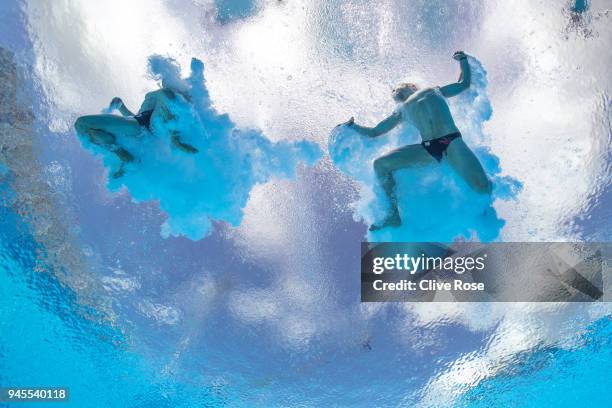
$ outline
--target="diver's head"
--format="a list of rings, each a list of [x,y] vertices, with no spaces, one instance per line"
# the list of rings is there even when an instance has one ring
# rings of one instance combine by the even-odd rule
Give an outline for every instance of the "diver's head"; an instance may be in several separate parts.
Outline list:
[[[160,56],[162,55],[153,55],[148,58],[149,72],[150,76],[160,84],[162,89],[168,89],[183,94],[188,92],[189,88],[187,83],[181,76],[181,70],[177,61],[171,58]]]
[[[393,99],[397,102],[403,102],[407,100],[410,96],[418,90],[418,86],[413,83],[402,83],[393,89],[392,94]]]

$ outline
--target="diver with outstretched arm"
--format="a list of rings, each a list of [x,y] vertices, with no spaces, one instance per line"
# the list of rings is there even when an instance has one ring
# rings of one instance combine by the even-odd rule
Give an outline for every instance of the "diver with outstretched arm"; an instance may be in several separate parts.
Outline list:
[[[376,175],[391,203],[391,210],[386,219],[379,225],[372,225],[369,230],[376,230],[391,226],[399,226],[401,222],[395,192],[395,183],[393,172],[400,169],[429,165],[446,159],[452,168],[478,193],[491,194],[492,185],[478,159],[462,139],[461,134],[456,126],[445,98],[453,97],[469,88],[471,79],[470,68],[466,53],[458,51],[452,57],[460,63],[461,73],[459,81],[444,86],[420,89],[412,83],[403,83],[392,91],[393,99],[401,105],[392,114],[373,128],[357,125],[352,117],[346,124],[358,132],[369,137],[377,137],[385,134],[404,121],[416,127],[420,134],[423,143],[400,147],[375,160],[373,164]]]
[[[122,115],[108,114],[88,115],[79,117],[75,123],[75,127],[78,133],[88,138],[90,142],[113,152],[122,162],[119,170],[112,175],[113,178],[119,178],[125,173],[124,165],[134,160],[134,156],[117,142],[117,135],[136,138],[143,129],[151,130],[150,126],[152,118],[159,115],[165,123],[175,118],[166,106],[167,102],[177,97],[178,91],[167,88],[163,88],[158,90],[147,93],[137,115],[130,111],[120,98],[114,97],[110,104],[110,109],[117,109]],[[185,152],[193,154],[199,152],[196,148],[181,141],[179,132],[172,132],[172,142],[174,146]]]

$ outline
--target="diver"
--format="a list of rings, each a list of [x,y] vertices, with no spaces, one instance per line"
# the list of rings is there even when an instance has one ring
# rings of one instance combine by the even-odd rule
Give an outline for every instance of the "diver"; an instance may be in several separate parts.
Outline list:
[[[392,98],[401,105],[392,114],[373,128],[361,126],[354,123],[353,117],[345,124],[363,135],[370,137],[381,136],[403,122],[413,125],[420,133],[422,143],[404,146],[394,150],[375,160],[373,164],[376,175],[391,203],[391,209],[385,220],[380,224],[371,226],[369,230],[373,231],[391,226],[399,226],[401,222],[395,192],[395,183],[393,172],[400,169],[424,166],[447,160],[451,167],[478,193],[491,194],[492,186],[477,158],[462,139],[461,134],[456,126],[445,98],[453,97],[469,88],[471,79],[470,68],[466,53],[458,51],[452,57],[460,63],[461,73],[458,82],[439,87],[419,89],[414,83],[403,83],[392,91]]]
[[[122,116],[111,114],[103,114],[82,116],[78,118],[74,125],[78,133],[88,138],[90,142],[113,152],[121,161],[121,166],[111,177],[118,178],[125,174],[124,164],[134,161],[134,156],[123,147],[118,144],[116,135],[120,134],[129,137],[137,138],[143,128],[151,132],[151,120],[158,117],[164,122],[168,122],[176,118],[168,109],[167,104],[181,94],[186,100],[190,100],[186,93],[161,86],[161,89],[147,93],[137,115],[130,111],[119,97],[112,98],[109,108],[118,110]],[[198,152],[196,148],[181,141],[178,132],[172,131],[171,141],[174,146],[187,153],[194,154]]]

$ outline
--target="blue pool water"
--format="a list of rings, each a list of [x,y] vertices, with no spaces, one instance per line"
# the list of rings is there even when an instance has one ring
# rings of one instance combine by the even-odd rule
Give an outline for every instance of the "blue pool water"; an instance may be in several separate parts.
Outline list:
[[[3,386],[20,387],[69,387],[69,402],[61,406],[86,407],[169,407],[220,406],[228,400],[215,395],[214,390],[196,386],[161,372],[159,366],[131,350],[129,339],[110,323],[100,323],[96,312],[77,304],[75,293],[59,284],[48,272],[34,272],[39,247],[27,232],[28,227],[14,214],[3,207],[0,219],[0,331],[2,338],[0,345],[0,382]],[[28,403],[28,406],[47,406],[48,403]],[[0,406],[12,405],[0,403]]]
[[[564,407],[592,406],[596,407],[609,405],[609,390],[612,385],[612,379],[609,373],[612,356],[612,321],[608,318],[604,318],[591,325],[580,341],[580,346],[570,350],[548,347],[536,350],[526,355],[517,357],[517,364],[491,379],[485,381],[466,393],[457,403],[458,406],[475,407],[508,406],[525,407],[543,407],[547,406]]]
[[[110,323],[100,323],[84,317],[88,314],[75,300],[74,294],[62,287],[47,274],[33,272],[37,246],[26,232],[27,228],[18,217],[4,209],[1,216],[0,262],[0,331],[3,335],[0,347],[0,383],[12,386],[68,386],[71,400],[62,406],[87,407],[189,407],[243,406],[239,391],[230,391],[221,385],[205,387],[198,383],[196,371],[186,376],[165,370],[159,363],[134,351],[125,335]],[[522,407],[539,407],[548,406],[569,407],[582,406],[586,401],[593,406],[606,406],[612,380],[608,374],[612,359],[612,322],[606,317],[592,324],[580,341],[580,346],[570,350],[548,347],[516,356],[515,363],[494,377],[484,381],[461,397],[454,405],[469,407],[513,406]],[[341,401],[357,406],[363,402],[345,395]],[[45,406],[49,403],[29,403],[28,406]]]
[[[68,386],[71,407],[298,407],[607,406],[606,393],[611,386],[610,311],[609,304],[360,304],[359,299],[359,244],[362,240],[478,238],[487,241],[611,241],[612,143],[609,63],[611,6],[607,0],[569,2],[442,1],[179,1],[115,2],[3,0],[0,9],[0,74],[5,78],[0,97],[0,386]],[[457,79],[458,67],[451,55],[460,48],[472,56],[474,87],[450,106],[461,132],[496,182],[494,198],[479,200],[443,167],[400,175],[406,228],[372,234],[366,230],[384,206],[372,185],[370,160],[399,141],[418,143],[417,135],[409,131],[369,144],[347,132],[328,145],[329,133],[353,115],[359,124],[373,125],[395,109],[390,90],[404,80],[437,86]],[[186,102],[173,107],[188,128],[216,128],[209,139],[191,141],[203,152],[195,157],[168,150],[168,140],[145,139],[133,146],[142,156],[123,183],[107,179],[118,164],[111,155],[94,155],[72,128],[77,117],[102,112],[117,95],[134,111],[164,75],[167,80],[195,82],[196,109]],[[204,77],[196,60],[194,76],[189,67],[194,57],[205,65]]]

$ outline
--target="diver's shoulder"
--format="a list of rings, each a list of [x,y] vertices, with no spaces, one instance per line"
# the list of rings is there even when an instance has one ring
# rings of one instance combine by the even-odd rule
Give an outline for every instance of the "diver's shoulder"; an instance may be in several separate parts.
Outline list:
[[[159,90],[156,90],[148,92],[144,95],[144,99],[143,103],[150,103],[157,99],[160,94],[162,90],[161,89],[157,89]]]
[[[441,91],[439,86],[433,86],[431,87],[427,87],[420,90],[415,94],[417,94],[421,96],[428,94],[435,93],[440,93]]]
[[[436,92],[436,90],[440,88],[436,87],[428,87],[426,88],[422,88],[418,90],[409,97],[405,102],[405,104],[409,104],[412,102],[418,101],[420,99],[432,93]]]

